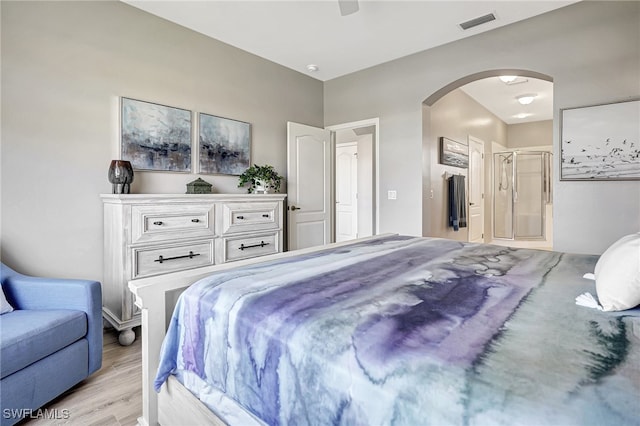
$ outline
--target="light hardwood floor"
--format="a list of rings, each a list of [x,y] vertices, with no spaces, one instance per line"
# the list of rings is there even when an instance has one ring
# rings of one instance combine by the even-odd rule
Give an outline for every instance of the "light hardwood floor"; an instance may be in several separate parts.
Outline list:
[[[119,345],[116,332],[112,329],[106,329],[104,333],[103,356],[102,368],[87,379],[42,408],[57,415],[58,419],[44,419],[40,418],[28,420],[20,424],[27,426],[45,425],[112,426],[132,426],[136,424],[142,410],[141,355],[141,346],[138,328],[135,341],[131,346],[125,347]]]

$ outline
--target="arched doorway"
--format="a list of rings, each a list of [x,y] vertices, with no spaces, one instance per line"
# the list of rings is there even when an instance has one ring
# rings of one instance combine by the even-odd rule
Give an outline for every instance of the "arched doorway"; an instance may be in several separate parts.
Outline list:
[[[517,75],[518,81],[504,91],[510,93],[526,93],[529,87],[552,87],[552,77],[532,71],[517,69],[496,69],[477,73],[459,79],[434,92],[423,103],[423,235],[448,238],[463,241],[471,241],[470,228],[473,222],[479,236],[477,214],[471,214],[473,209],[482,213],[482,242],[542,248],[551,248],[551,233],[544,238],[530,238],[525,242],[514,242],[514,239],[494,239],[494,224],[503,220],[501,211],[499,217],[495,215],[493,191],[494,173],[493,152],[523,150],[532,151],[533,146],[524,146],[528,141],[520,135],[539,134],[533,137],[544,150],[552,151],[553,127],[553,107],[552,92],[548,101],[545,117],[530,117],[527,123],[517,123],[495,112],[494,106],[487,108],[471,95],[476,96],[473,91],[464,89],[475,85],[488,83],[505,85],[510,83],[498,81],[498,76]],[[477,188],[478,175],[473,179],[474,185],[470,185],[472,167],[452,167],[444,162],[442,156],[442,137],[457,142],[462,146],[480,145],[485,152],[481,165],[485,169],[479,173],[482,178],[482,197],[477,196],[472,204],[469,198],[465,199],[468,226],[456,230],[449,224],[448,177],[455,174],[464,176],[467,198],[473,194],[468,191]],[[549,220],[542,219],[545,231],[550,231],[551,206],[549,197],[548,204],[540,203],[541,214]],[[550,175],[540,175],[540,184],[550,197]],[[520,228],[526,224],[525,218],[532,215],[519,215]],[[515,220],[505,217],[504,221],[514,226]],[[541,94],[536,101],[538,106],[546,94]],[[479,209],[477,205],[479,199],[484,205]],[[511,99],[513,103],[517,103],[515,94]],[[526,204],[522,197],[521,207]],[[514,140],[509,143],[509,136]],[[551,168],[543,170],[548,173]]]

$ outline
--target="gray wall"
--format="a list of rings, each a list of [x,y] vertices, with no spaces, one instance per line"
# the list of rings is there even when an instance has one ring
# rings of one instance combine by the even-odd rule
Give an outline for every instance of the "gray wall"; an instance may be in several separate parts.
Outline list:
[[[427,165],[423,165],[423,131],[427,132],[431,123],[423,122],[423,101],[450,83],[470,75],[496,69],[520,69],[552,76],[554,83],[554,111],[553,138],[554,152],[559,152],[559,109],[630,99],[640,95],[640,39],[639,35],[640,2],[588,2],[574,4],[549,13],[390,62],[326,82],[324,86],[324,112],[325,126],[375,117],[380,117],[380,164],[381,194],[386,194],[386,189],[398,189],[398,200],[388,200],[381,196],[380,216],[381,230],[422,235],[422,200],[432,183]],[[585,253],[601,253],[612,242],[623,235],[640,230],[640,182],[559,182],[558,155],[554,155],[554,250]],[[425,162],[429,162],[429,152],[425,152]],[[423,167],[428,172],[422,177]]]
[[[323,126],[323,86],[321,82],[148,14],[121,2],[2,2],[2,229],[2,261],[28,274],[99,279],[102,275],[102,205],[98,194],[112,191],[106,175],[110,160],[119,156],[118,127],[118,96],[126,96],[250,122],[252,126],[252,158],[254,162],[272,164],[283,175],[286,171],[286,122],[290,120],[317,126]],[[132,190],[137,193],[185,193],[187,183],[195,179],[196,175],[137,171]],[[237,187],[237,177],[203,176],[219,192],[243,192]]]
[[[440,146],[439,138],[443,136],[467,144],[469,135],[485,141],[485,184],[484,233],[488,242],[492,234],[491,225],[491,201],[492,197],[491,176],[492,141],[503,145],[507,143],[507,125],[496,116],[460,89],[456,89],[444,96],[431,107],[430,116],[431,121],[429,142],[425,149],[430,150],[430,178],[433,191],[433,198],[425,197],[423,220],[429,219],[429,227],[425,227],[425,235],[453,239],[463,241],[468,241],[468,228],[460,228],[459,232],[448,226],[447,183],[443,176],[446,172],[468,176],[467,169],[458,168],[441,164],[439,160]]]
[[[542,121],[539,121],[508,125],[507,130],[507,147],[510,149],[514,149],[530,147],[547,146],[552,146],[553,142],[553,120],[546,120]]]
[[[3,262],[30,274],[100,279],[102,268],[102,208],[98,194],[111,191],[105,174],[110,160],[118,156],[118,96],[126,96],[251,122],[254,162],[273,164],[282,174],[286,169],[286,120],[317,126],[336,124],[380,117],[380,195],[395,188],[398,200],[380,199],[380,231],[419,235],[423,233],[423,191],[431,187],[430,148],[423,153],[423,137],[429,139],[430,118],[423,121],[423,101],[443,87],[470,74],[497,69],[525,69],[554,77],[554,104],[553,145],[558,151],[559,109],[628,99],[640,95],[640,40],[638,33],[640,2],[580,2],[557,11],[323,83],[148,14],[120,2],[0,2],[2,47],[1,252]],[[555,250],[598,253],[619,236],[640,230],[640,182],[560,182],[555,178]],[[134,192],[181,193],[194,175],[167,173],[138,172],[133,187]],[[238,192],[234,177],[204,176],[220,192]]]

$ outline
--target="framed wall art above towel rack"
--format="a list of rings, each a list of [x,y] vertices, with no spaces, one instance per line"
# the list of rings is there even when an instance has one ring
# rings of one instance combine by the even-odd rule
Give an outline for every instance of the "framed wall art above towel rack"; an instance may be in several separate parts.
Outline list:
[[[440,137],[440,163],[445,165],[462,168],[467,168],[469,160],[468,149],[468,145],[445,137]]]

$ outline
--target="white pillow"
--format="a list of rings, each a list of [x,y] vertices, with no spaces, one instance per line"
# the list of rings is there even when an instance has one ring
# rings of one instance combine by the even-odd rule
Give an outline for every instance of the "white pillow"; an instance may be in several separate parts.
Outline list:
[[[0,285],[0,314],[4,314],[10,312],[11,312],[15,309],[10,305],[5,296],[4,292]]]
[[[600,303],[605,311],[619,311],[633,308],[640,305],[640,232],[623,237],[611,245],[600,257],[595,267],[596,292]]]

